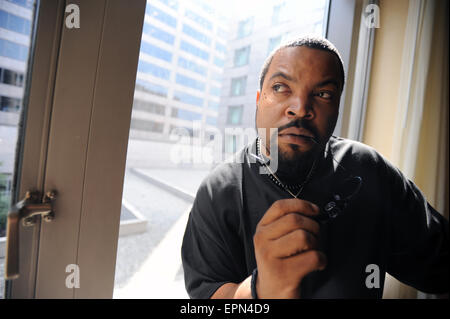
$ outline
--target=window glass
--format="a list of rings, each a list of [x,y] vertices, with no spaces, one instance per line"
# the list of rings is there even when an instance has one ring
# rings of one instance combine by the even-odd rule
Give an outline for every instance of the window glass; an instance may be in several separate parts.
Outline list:
[[[260,69],[270,50],[280,43],[282,39],[320,32],[325,29],[327,0],[302,1],[294,0],[148,0],[147,5],[129,138],[116,269],[114,298],[187,298],[180,255],[181,242],[189,212],[199,185],[212,169],[242,147],[245,140],[238,133],[224,134],[228,126],[236,132],[255,128],[255,99]]]
[[[209,53],[204,50],[201,49],[194,45],[193,45],[186,41],[181,41],[180,45],[180,49],[191,54],[200,58],[204,60],[208,60],[209,58]]]
[[[170,33],[163,30],[146,22],[145,21],[143,28],[143,30],[144,34],[145,34],[169,44],[174,44],[175,36]]]
[[[196,106],[203,106],[203,99],[199,97],[192,95],[191,94],[179,91],[175,91],[174,96],[174,100],[180,101],[185,103],[188,104]]]
[[[222,53],[225,54],[227,53],[227,50],[226,45],[216,42],[215,47],[217,51]]]
[[[179,9],[178,8],[178,0],[157,0],[162,3],[163,3],[167,6],[175,10]]]
[[[245,94],[245,90],[247,77],[246,76],[242,76],[244,77],[234,78],[231,81],[231,95],[234,96],[238,96],[243,95]]]
[[[214,64],[217,66],[222,68],[222,66],[223,68],[225,64],[225,60],[217,57],[215,55],[214,60]]]
[[[133,119],[131,122],[131,128],[137,130],[162,133],[163,129],[163,123],[160,123],[155,121],[149,120]]]
[[[25,75],[28,71],[28,57],[30,53],[31,43],[31,28],[34,11],[34,0],[0,0],[0,299],[4,299],[5,285],[4,277],[5,261],[6,225],[8,209],[10,209],[13,178],[17,166],[15,162],[16,148],[19,137],[23,133],[24,123],[20,124],[21,113],[24,109],[24,104],[26,93]]]
[[[212,100],[208,101],[208,107],[215,110],[218,110],[219,106],[219,102],[215,101],[210,101]]]
[[[216,126],[217,124],[217,118],[215,117],[208,117],[210,116],[207,117],[205,122],[210,125]]]
[[[141,46],[141,52],[142,52],[157,58],[168,62],[171,62],[172,58],[172,53],[155,45],[149,43],[145,41],[142,41]]]
[[[229,106],[228,109],[227,119],[227,123],[233,125],[241,124],[242,115],[243,107],[242,105],[238,106]]]
[[[165,106],[154,102],[145,101],[137,99],[138,100],[134,100],[133,106],[133,110],[142,110],[155,114],[165,115]]]
[[[167,69],[156,65],[152,63],[140,60],[139,59],[138,70],[140,72],[150,74],[156,77],[163,78],[161,79],[169,80],[170,76],[170,71]]]
[[[5,11],[4,10],[0,10],[0,27],[6,29],[19,33],[27,35],[30,33],[30,21],[26,19]]]
[[[234,60],[234,66],[238,67],[241,66],[248,64],[249,60],[250,50],[250,46],[245,46],[247,47],[240,48],[236,50],[235,49]]]
[[[183,68],[187,69],[202,75],[206,75],[207,71],[207,68],[187,59],[183,58],[184,57],[179,57],[178,60],[178,65],[182,67]]]
[[[183,23],[183,27],[182,31],[191,37],[207,45],[210,45],[211,43],[211,39],[207,36],[201,32],[200,32],[193,28],[188,25],[184,24]]]
[[[255,18],[251,17],[247,19],[239,22],[238,27],[238,38],[242,38],[247,36],[251,34],[253,29],[253,25],[254,19]]]
[[[273,7],[272,22],[272,24],[277,24],[283,21],[287,15],[286,9],[287,7],[285,2],[278,4]]]
[[[34,2],[33,0],[5,0],[7,1],[26,8],[31,9],[33,8]]]
[[[188,9],[187,9],[185,13],[185,16],[189,18],[191,21],[195,21],[197,23],[201,26],[209,30],[212,30],[212,23],[206,18]]]
[[[210,94],[220,97],[221,91],[220,87],[212,86],[211,86],[210,90]]]
[[[200,120],[202,118],[202,114],[197,112],[194,112],[178,108],[172,108],[171,112],[171,116],[174,117],[186,120],[192,121],[196,120]]]
[[[269,55],[281,42],[282,37],[280,34],[279,36],[272,38],[269,39],[268,52],[267,54]]]
[[[173,16],[154,6],[150,4],[147,4],[146,11],[147,15],[148,14],[155,19],[159,20],[167,25],[175,28],[177,24],[177,19],[173,17]]]
[[[8,40],[2,39],[0,37],[0,56],[2,56],[24,62],[27,60],[28,54],[28,47],[27,47],[23,45],[12,42]]]
[[[203,91],[205,88],[205,83],[194,79],[187,76],[181,74],[177,74],[176,77],[176,83],[192,88],[198,90]]]
[[[167,97],[168,93],[168,88],[161,85],[157,84],[138,78],[136,81],[136,90],[138,90],[141,92],[149,93],[155,95],[165,97]]]

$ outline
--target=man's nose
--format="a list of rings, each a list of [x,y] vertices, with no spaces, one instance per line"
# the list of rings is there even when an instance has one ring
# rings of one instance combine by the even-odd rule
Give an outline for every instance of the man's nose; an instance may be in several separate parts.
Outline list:
[[[308,95],[304,94],[305,95],[300,95],[294,96],[288,101],[289,103],[286,109],[285,113],[288,118],[294,117],[308,119],[313,119],[314,114],[310,99]]]

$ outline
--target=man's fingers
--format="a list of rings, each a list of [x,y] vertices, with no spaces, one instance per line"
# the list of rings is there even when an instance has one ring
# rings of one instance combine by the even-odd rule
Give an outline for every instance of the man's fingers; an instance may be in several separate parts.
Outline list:
[[[322,270],[326,267],[327,263],[327,259],[325,255],[321,252],[317,250],[310,250],[302,253],[285,259],[285,262],[291,263],[290,264],[291,269],[295,269],[296,272],[298,272],[298,277],[302,278],[312,271]]]
[[[308,217],[302,215],[298,213],[289,213],[279,218],[272,223],[264,226],[265,230],[265,234],[266,238],[270,240],[274,240],[279,238],[293,231],[298,229],[302,229],[307,231],[313,234],[318,237],[319,236],[320,226],[318,222]]]
[[[319,210],[318,206],[308,201],[294,198],[288,199],[279,200],[273,203],[262,218],[260,222],[261,225],[266,225],[271,223],[281,217],[287,214],[292,213],[299,213],[308,216],[315,216],[319,214]]]
[[[279,258],[283,258],[288,257],[310,250],[317,249],[317,240],[314,235],[307,231],[301,229],[297,229],[276,240],[270,242],[267,247],[273,255],[272,257]]]

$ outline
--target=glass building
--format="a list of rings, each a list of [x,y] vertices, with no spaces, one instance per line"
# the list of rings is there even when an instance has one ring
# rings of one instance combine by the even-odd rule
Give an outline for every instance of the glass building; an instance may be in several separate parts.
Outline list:
[[[213,129],[217,126],[218,108],[221,92],[221,81],[227,53],[227,29],[229,25],[225,18],[221,17],[210,2],[197,0],[184,1],[174,0],[159,0],[147,2],[140,53],[130,134],[130,138],[157,140],[163,141],[168,140],[172,129],[176,127],[184,127],[193,135],[192,121],[201,121],[203,130]]]
[[[30,43],[34,1],[26,0],[0,0],[0,237],[4,236],[2,231],[6,218],[6,211],[8,206],[12,180],[12,174],[14,166],[15,146],[17,139],[17,126],[19,122],[19,116],[22,106],[26,76],[27,63]]]

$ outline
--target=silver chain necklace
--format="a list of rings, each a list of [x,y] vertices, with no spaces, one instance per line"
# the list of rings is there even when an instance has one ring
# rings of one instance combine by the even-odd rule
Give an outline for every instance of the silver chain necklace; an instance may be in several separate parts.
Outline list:
[[[267,162],[263,161],[263,164],[270,174],[269,176],[272,182],[273,182],[279,187],[283,189],[287,192],[294,198],[298,198],[298,197],[301,193],[303,191],[304,187],[311,177],[315,169],[316,164],[316,160],[315,160],[304,182],[298,186],[294,187],[296,188],[300,188],[298,192],[295,194],[291,192],[288,185],[284,184],[266,163]],[[257,141],[257,155],[261,158],[263,158],[260,145],[260,138],[258,138]]]

